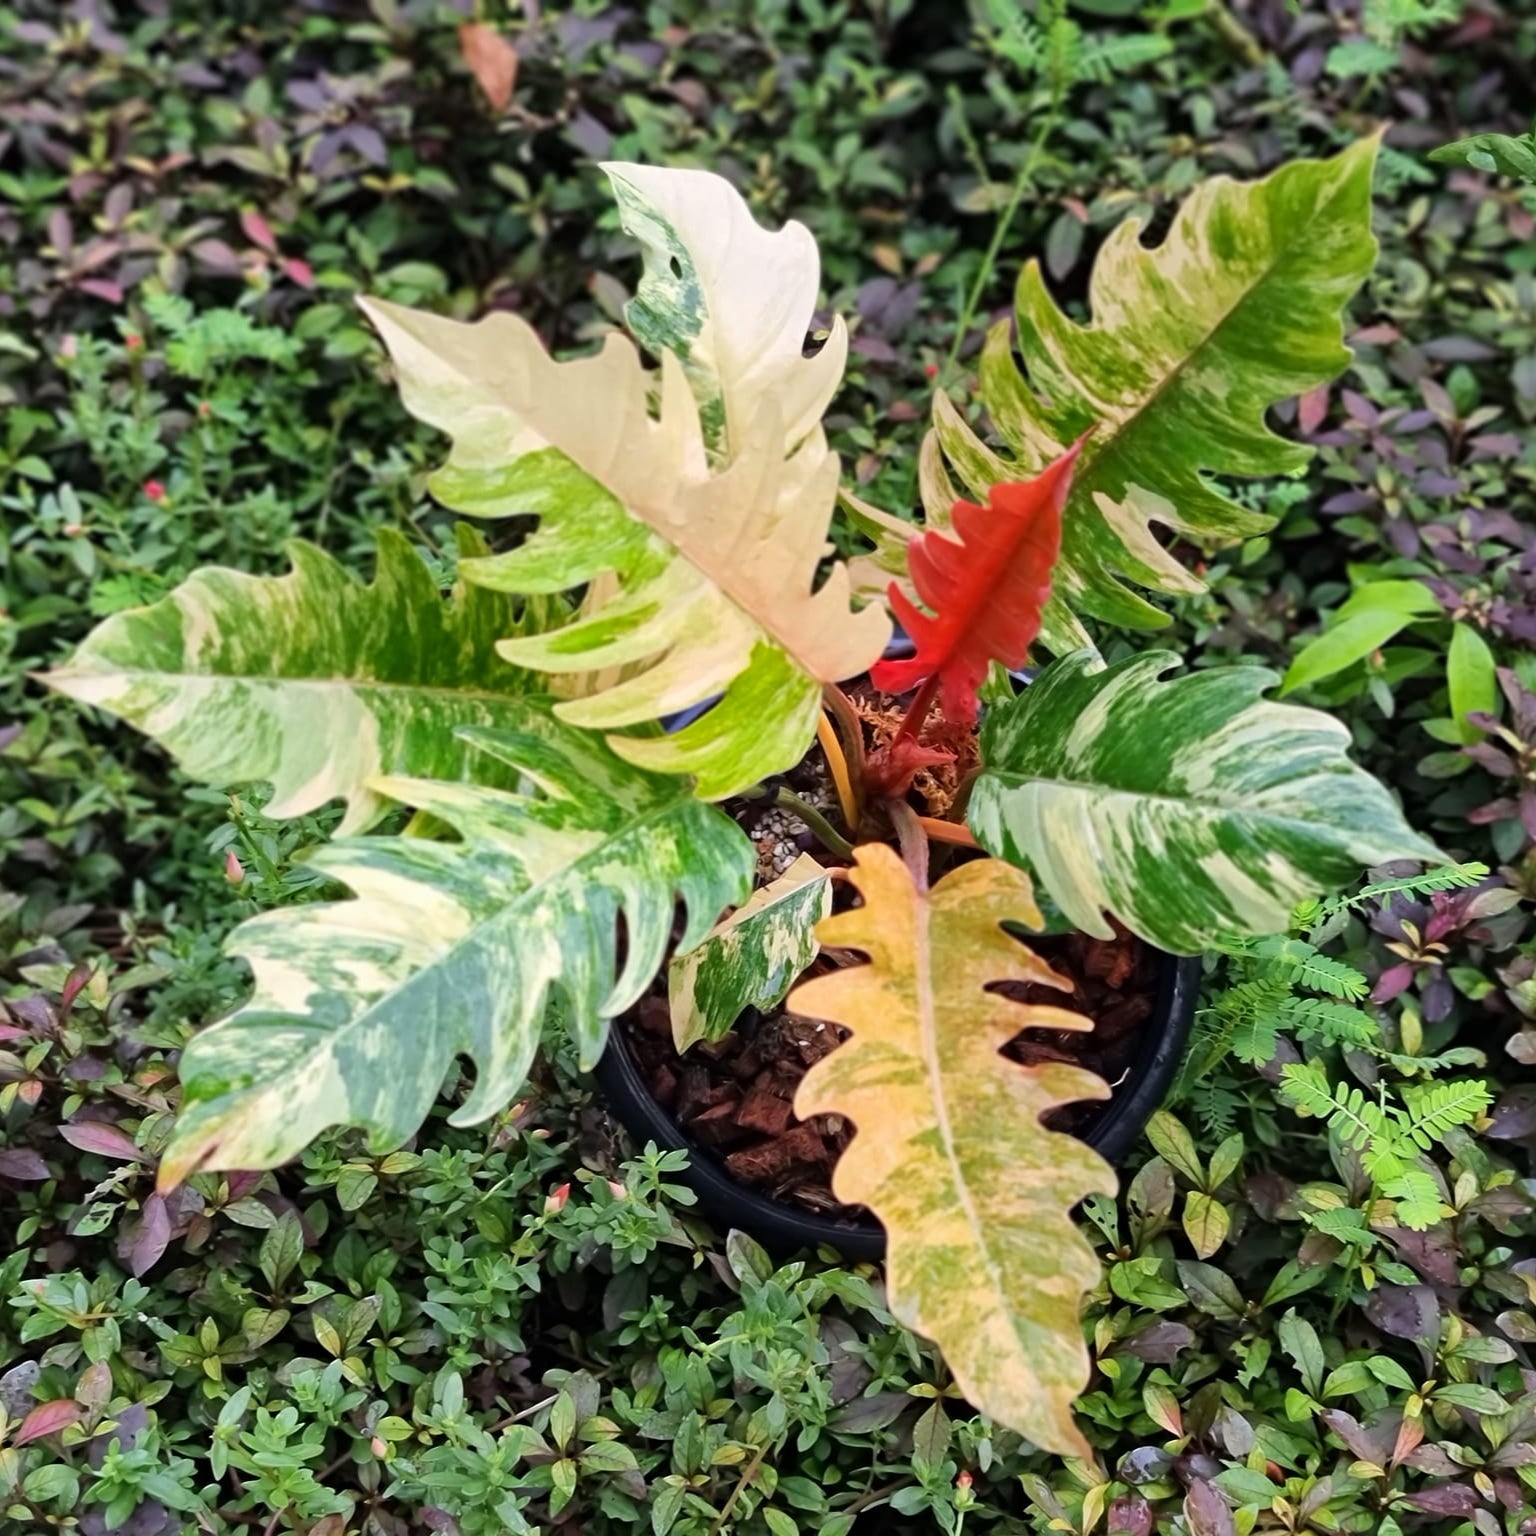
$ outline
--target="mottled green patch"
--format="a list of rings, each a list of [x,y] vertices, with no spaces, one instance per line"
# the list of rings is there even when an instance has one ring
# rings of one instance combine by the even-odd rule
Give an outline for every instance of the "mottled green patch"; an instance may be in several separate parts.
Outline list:
[[[1387,789],[1347,759],[1348,731],[1324,713],[1262,700],[1276,676],[1263,668],[1221,667],[1158,681],[1179,659],[1167,652],[1147,652],[1103,670],[1096,656],[1080,651],[1053,664],[1012,703],[990,711],[981,730],[984,767],[970,802],[969,826],[986,849],[1033,870],[1074,925],[1108,938],[1107,912],[1154,944],[1180,954],[1233,945],[1250,936],[1284,931],[1296,903],[1356,879],[1362,867],[1395,859],[1440,860],[1435,846],[1409,829]]]
[[[386,529],[379,533],[377,574],[372,586],[360,582],[329,556],[307,543],[291,545],[292,574],[268,579],[214,566],[201,570],[160,603],[115,615],[95,629],[68,664],[46,676],[51,686],[127,720],[160,742],[192,777],[218,785],[271,781],[271,815],[299,815],[340,796],[348,802],[343,832],[365,827],[386,804],[369,782],[383,773],[453,780],[467,775],[472,753],[456,732],[461,726],[498,727],[516,715],[530,678],[496,654],[502,637],[530,627],[530,613],[510,598],[472,587],[445,601],[425,565],[402,536]],[[465,528],[461,545],[471,557],[485,552],[480,536]]]
[[[237,928],[228,947],[251,963],[254,995],[237,1013],[197,1035],[181,1058],[184,1105],[162,1165],[162,1179],[175,1183],[200,1166],[265,1169],[290,1159],[328,1125],[359,1124],[380,1151],[410,1136],[424,1117],[455,1055],[467,1057],[475,1071],[475,1088],[454,1119],[466,1125],[492,1114],[518,1092],[531,1063],[552,991],[588,1067],[602,1051],[608,1020],[636,1001],[663,962],[679,900],[687,913],[681,947],[697,944],[725,907],[748,896],[755,854],[744,834],[723,814],[694,800],[680,781],[647,775],[616,758],[597,737],[563,725],[538,701],[524,701],[502,729],[463,732],[464,745],[528,786],[519,794],[474,785],[387,777],[374,782],[379,793],[417,808],[456,834],[454,842],[404,836],[343,839],[316,852],[313,866],[356,893],[351,900],[270,911]]]
[[[766,1010],[777,1005],[819,951],[813,928],[831,910],[831,878],[809,855],[801,855],[782,876],[757,891],[745,905],[715,927],[698,947],[674,959],[668,969],[668,989],[674,1044],[680,1053],[701,1040],[721,1039],[748,1008]]]
[[[1371,182],[1378,139],[1371,137],[1326,161],[1296,161],[1255,184],[1216,177],[1195,188],[1158,247],[1142,245],[1140,220],[1126,220],[1105,242],[1091,276],[1089,325],[1072,322],[1051,300],[1036,262],[1024,268],[1016,294],[1019,372],[1007,321],[990,333],[980,367],[981,400],[1007,447],[1007,456],[987,450],[942,392],[934,400],[934,434],[966,494],[981,501],[991,483],[1035,474],[1090,428],[1066,511],[1056,593],[1041,634],[1054,650],[1077,643],[1069,610],[1131,627],[1159,628],[1168,618],[1130,585],[1168,594],[1203,590],[1203,583],[1163,549],[1152,526],[1212,548],[1264,530],[1271,522],[1221,493],[1207,474],[1252,476],[1288,473],[1306,463],[1310,450],[1278,438],[1265,423],[1269,407],[1334,378],[1351,359],[1343,343],[1342,310],[1375,264],[1376,243],[1371,233]],[[953,498],[932,470],[922,478],[928,518],[945,518]]]

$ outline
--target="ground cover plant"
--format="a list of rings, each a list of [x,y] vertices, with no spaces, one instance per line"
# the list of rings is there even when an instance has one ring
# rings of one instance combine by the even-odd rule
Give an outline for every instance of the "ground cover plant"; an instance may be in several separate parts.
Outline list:
[[[1206,587],[1171,599],[1173,648],[1208,663],[1293,661],[1319,616],[1384,582],[1414,585],[1404,623],[1330,672],[1288,680],[1303,698],[1339,711],[1364,758],[1462,869],[1438,888],[1383,870],[1366,897],[1298,913],[1295,933],[1244,944],[1214,982],[1173,1119],[1158,1120],[1122,1213],[1091,1203],[1106,1270],[1086,1313],[1097,1371],[1081,1412],[1090,1458],[1051,1462],[972,1411],[930,1350],[891,1327],[872,1272],[785,1270],[697,1225],[667,1169],[625,1158],[569,1079],[563,1039],[514,1108],[476,1131],[431,1124],[395,1161],[328,1132],[291,1171],[230,1185],[206,1172],[168,1200],[150,1192],[179,1091],[166,1059],[241,983],[214,955],[221,890],[247,909],[340,896],[296,850],[329,832],[337,813],[269,821],[263,792],[188,801],[118,735],[29,702],[4,762],[26,785],[11,801],[11,1027],[4,1172],[24,1222],[9,1351],[10,1477],[35,1480],[6,1518],[289,1528],[515,1528],[515,1518],[603,1529],[946,1528],[1057,1522],[1078,1527],[1516,1528],[1531,1514],[1522,1480],[1527,1134],[1522,778],[1529,725],[1520,649],[1525,429],[1519,324],[1523,203],[1388,157],[1378,197],[1385,257],[1359,305],[1347,389],[1309,393],[1289,430],[1318,443],[1320,474],[1237,491],[1276,531],[1186,566]],[[1015,190],[1011,251],[1041,250],[1072,314],[1096,239],[1138,199],[1171,213],[1204,167],[1253,172],[1369,133],[1347,114],[1417,89],[1455,107],[1419,146],[1485,127],[1518,133],[1482,60],[1530,49],[1519,26],[1479,12],[1433,66],[1378,16],[1310,28],[1261,9],[1238,16],[1287,77],[1250,65],[1221,26],[1187,23],[1188,62],[1168,62],[1164,20],[1052,22],[1063,61],[1131,39],[1147,58],[1113,85],[1040,73],[998,16],[953,35],[967,97],[900,51],[943,30],[925,16],[881,17],[869,38],[837,17],[768,24],[780,50],[816,35],[848,50],[810,86],[881,145],[868,164],[920,164],[931,125],[975,139],[920,195],[874,291],[859,294],[849,385],[827,424],[869,503],[901,510],[911,440],[884,413],[926,399],[925,362],[946,377],[962,417],[978,397],[949,344],[966,297],[1007,297],[978,259]],[[124,497],[168,539],[202,527],[206,548],[142,561],[159,583],[116,592],[81,544],[127,559],[135,540],[108,543],[104,498],[76,534],[61,514],[27,545],[76,574],[12,636],[25,663],[58,658],[96,615],[157,596],[257,523],[252,509],[220,535],[149,493],[170,477],[94,484],[111,427],[71,460],[44,392],[26,450],[89,496]],[[460,561],[414,479],[439,450],[406,435],[366,346],[321,360],[329,319],[288,359],[357,384],[376,460],[348,462],[318,537],[356,562],[377,511],[398,519],[440,592]],[[488,123],[452,18],[314,24],[305,46],[350,67],[412,47],[415,75],[330,91],[328,110],[410,156],[402,98],[430,125],[434,70]],[[792,210],[816,226],[836,304],[867,278],[879,224],[816,192],[818,131],[778,135],[808,156],[788,207],[756,187],[765,224]],[[122,337],[108,298],[70,288],[56,301],[95,321],[111,349],[94,389],[110,414],[142,356],[157,389],[165,336],[137,305]],[[621,16],[572,72],[608,133],[665,92],[622,95],[608,64],[641,35]],[[204,308],[251,312],[301,236],[279,219],[275,254],[250,238],[245,297],[189,262],[185,280]],[[595,263],[554,262],[534,311],[565,349],[599,309],[568,308]],[[1224,137],[1192,159],[1158,92],[1137,94],[1136,69],[1208,102]],[[1009,112],[1049,113],[1065,88],[1076,149],[1009,158]],[[842,57],[867,57],[904,112],[870,120],[837,96]],[[366,187],[344,144],[326,166],[333,208],[417,193]],[[595,205],[550,171],[567,251],[585,247]],[[28,46],[77,83],[94,46],[33,33]],[[881,359],[877,323],[915,287],[923,317]],[[464,315],[488,301],[454,252],[441,269]],[[515,32],[527,90],[544,90],[539,37]],[[53,349],[10,375],[26,391],[57,384]],[[189,415],[210,381],[241,378],[224,367],[182,373]],[[716,36],[702,31],[681,55],[706,83]],[[288,526],[238,561],[272,574]],[[1444,1099],[1445,1088],[1492,1079],[1494,1105]],[[1332,1122],[1335,1183],[1320,1181],[1319,1122]],[[117,21],[132,56],[153,57],[162,40]],[[1402,53],[1367,71],[1353,37]],[[649,121],[653,150],[681,121],[665,105]],[[587,107],[552,125],[509,127],[549,144]],[[299,154],[318,146],[318,118],[294,122]],[[36,605],[49,587],[35,563],[19,588]],[[176,419],[144,440],[191,448]],[[351,252],[332,259],[360,288],[370,274]],[[1130,653],[1088,618],[1113,667]],[[789,88],[773,112],[820,112]],[[38,504],[24,473],[8,518]],[[118,1454],[99,1428],[126,1413]],[[455,157],[491,140],[457,133]],[[31,1281],[60,1276],[45,1307]],[[315,218],[299,187],[294,226]]]

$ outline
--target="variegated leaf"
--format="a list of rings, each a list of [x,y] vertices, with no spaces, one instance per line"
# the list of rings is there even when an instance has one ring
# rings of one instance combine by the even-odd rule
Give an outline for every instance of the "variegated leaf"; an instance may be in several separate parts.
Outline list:
[[[263,1169],[288,1160],[329,1125],[360,1124],[377,1151],[399,1143],[421,1123],[455,1055],[467,1056],[475,1070],[474,1091],[452,1119],[466,1125],[491,1115],[520,1089],[537,1046],[548,996],[555,991],[586,1066],[600,1055],[609,1019],[635,1002],[664,960],[677,899],[687,908],[683,950],[700,940],[725,906],[747,897],[755,857],[749,841],[728,817],[691,797],[683,781],[646,774],[609,753],[599,738],[563,724],[536,701],[524,701],[500,731],[464,730],[464,742],[523,779],[525,793],[388,776],[372,782],[378,793],[418,808],[457,834],[455,842],[408,836],[343,839],[317,851],[311,864],[356,893],[354,899],[275,910],[241,924],[228,946],[253,967],[252,1000],[194,1038],[182,1056],[183,1107],[161,1165],[162,1184],[174,1184],[200,1167]],[[625,948],[622,971],[617,961],[621,918]]]
[[[694,950],[674,958],[667,973],[673,1040],[681,1053],[699,1041],[721,1039],[748,1008],[766,1010],[778,1004],[819,951],[813,928],[831,909],[831,876],[809,855],[801,854],[784,874],[754,893],[748,902],[718,924]]]
[[[1084,643],[1074,612],[1137,628],[1161,627],[1168,617],[1129,584],[1171,594],[1203,591],[1204,583],[1158,542],[1152,525],[1212,548],[1264,530],[1272,521],[1230,499],[1207,479],[1209,473],[1258,477],[1295,471],[1311,451],[1277,437],[1264,422],[1271,405],[1321,385],[1348,365],[1340,312],[1375,264],[1370,198],[1377,139],[1372,136],[1329,160],[1293,162],[1254,184],[1213,177],[1193,190],[1160,246],[1146,247],[1139,219],[1123,222],[1106,240],[1092,272],[1089,325],[1073,323],[1051,300],[1036,262],[1024,268],[1016,294],[1018,343],[1027,378],[1015,366],[1007,321],[991,330],[980,367],[981,403],[1007,446],[1008,457],[985,447],[943,391],[934,396],[934,431],[920,462],[920,481],[929,527],[945,527],[957,485],[979,499],[991,485],[1039,471],[1091,427],[1064,519],[1063,546],[1041,639],[1057,653]]]
[[[612,335],[595,356],[557,364],[524,321],[501,312],[470,326],[371,300],[365,306],[390,348],[408,409],[454,436],[453,458],[432,480],[435,496],[475,517],[537,516],[540,527],[519,549],[465,565],[467,579],[498,590],[543,594],[589,585],[589,600],[576,620],[554,633],[507,642],[502,653],[516,663],[550,673],[617,674],[600,688],[559,704],[563,719],[607,731],[650,722],[719,696],[704,716],[674,735],[612,736],[613,750],[648,769],[695,774],[703,797],[718,800],[797,762],[814,736],[822,684],[860,674],[880,655],[890,631],[883,610],[852,610],[847,572],[839,563],[817,582],[840,473],[819,421],[840,376],[847,343],[840,324],[815,358],[801,356],[819,279],[814,241],[800,225],[764,232],[728,183],[708,173],[610,166],[623,220],[646,249],[647,271],[631,313],[638,335],[660,351],[660,378],[649,374],[631,341]]]
[[[851,1037],[808,1071],[796,1096],[797,1115],[844,1114],[857,1130],[835,1169],[834,1190],[841,1200],[870,1207],[886,1227],[888,1305],[901,1322],[935,1340],[967,1401],[1048,1451],[1081,1456],[1089,1453],[1070,1411],[1089,1369],[1078,1316],[1082,1297],[1100,1275],[1093,1250],[1070,1219],[1071,1208],[1091,1193],[1114,1194],[1114,1172],[1085,1142],[1042,1127],[1039,1116],[1067,1102],[1108,1096],[1106,1084],[1084,1069],[1054,1062],[1026,1068],[1001,1057],[999,1048],[1025,1027],[1088,1030],[1090,1021],[1064,1009],[1014,1002],[986,988],[996,981],[1071,986],[1000,926],[1005,922],[1041,923],[1027,875],[994,859],[964,864],[928,892],[919,892],[901,859],[888,846],[861,846],[852,876],[864,905],[820,924],[821,944],[862,950],[871,961],[805,982],[789,996],[793,1010],[843,1025]]]
[[[368,782],[383,773],[461,779],[475,754],[455,732],[461,726],[495,727],[519,717],[529,675],[497,656],[497,642],[525,625],[514,601],[472,588],[445,602],[428,568],[399,533],[380,531],[376,581],[365,586],[322,550],[302,542],[290,545],[291,574],[263,578],[220,567],[203,568],[159,603],[109,617],[84,641],[69,664],[46,675],[49,685],[130,722],[166,747],[191,777],[219,785],[270,780],[274,789],[267,813],[281,818],[310,811],[339,796],[348,802],[342,833],[368,825],[386,803]],[[461,542],[468,555],[485,553],[479,535],[466,528]]]
[[[1079,651],[1054,663],[1012,703],[990,711],[982,727],[983,770],[971,798],[968,823],[985,849],[1032,869],[1072,923],[1089,934],[1111,936],[1105,912],[1165,951],[1190,954],[1285,930],[1296,903],[1354,880],[1363,867],[1397,859],[1440,860],[1434,845],[1410,830],[1386,788],[1347,759],[1347,728],[1323,713],[1261,699],[1276,674],[1254,667],[1220,667],[1159,681],[1179,660],[1169,652],[1148,652],[1101,670],[1096,656]]]

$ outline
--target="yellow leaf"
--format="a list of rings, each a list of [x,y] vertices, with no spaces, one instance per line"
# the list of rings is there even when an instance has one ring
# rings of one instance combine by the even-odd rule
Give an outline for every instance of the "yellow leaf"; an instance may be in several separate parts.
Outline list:
[[[999,926],[1005,921],[1041,924],[1027,875],[999,860],[972,861],[922,893],[892,849],[871,845],[859,848],[851,878],[864,903],[817,925],[821,946],[862,950],[871,962],[814,979],[790,994],[791,1010],[841,1024],[852,1036],[808,1072],[795,1099],[798,1116],[836,1113],[853,1120],[858,1132],[837,1166],[833,1186],[840,1200],[874,1210],[888,1233],[887,1277],[890,1309],[902,1322],[936,1341],[967,1400],[1048,1451],[1088,1457],[1091,1451],[1071,1418],[1072,1402],[1087,1380],[1088,1359],[1079,1324],[1081,1297],[1099,1278],[1096,1257],[1068,1213],[1090,1193],[1114,1194],[1117,1182],[1108,1164],[1082,1141],[1042,1127],[1039,1116],[1069,1101],[1109,1096],[1103,1081],[1084,1069],[1054,1062],[1028,1068],[1002,1058],[1000,1048],[1023,1028],[1090,1029],[1090,1021],[1065,1009],[1015,1002],[985,988],[995,982],[1070,985]]]

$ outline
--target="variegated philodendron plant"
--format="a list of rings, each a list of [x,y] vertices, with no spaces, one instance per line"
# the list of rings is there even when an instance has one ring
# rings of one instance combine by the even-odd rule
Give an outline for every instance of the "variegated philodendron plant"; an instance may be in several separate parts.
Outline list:
[[[1344,367],[1341,309],[1372,266],[1370,141],[1247,185],[1220,178],[1197,188],[1156,248],[1128,221],[1107,240],[1093,273],[1089,325],[1065,318],[1031,264],[1018,285],[1017,334],[999,324],[981,356],[980,400],[1001,444],[988,445],[943,391],[919,459],[926,531],[846,497],[872,552],[848,564],[826,558],[841,474],[821,422],[845,366],[843,322],[805,356],[820,272],[806,228],[761,229],[727,181],[699,171],[605,168],[645,266],[622,333],[585,358],[556,362],[521,318],[497,312],[473,324],[370,302],[408,409],[453,439],[432,493],[489,531],[459,530],[459,583],[446,598],[406,540],[382,531],[371,586],[303,543],[280,579],[207,568],[159,604],[109,618],[50,682],[150,733],[198,780],[271,782],[277,817],[344,801],[341,832],[312,862],[353,897],[267,913],[241,925],[230,944],[255,973],[251,1001],[192,1040],[182,1057],[183,1106],[163,1158],[162,1179],[283,1163],[329,1125],[358,1124],[381,1151],[416,1131],[457,1056],[475,1069],[457,1124],[492,1116],[520,1090],[552,999],[586,1062],[666,966],[679,1048],[723,1034],[747,1006],[776,1006],[825,943],[868,957],[801,985],[791,1004],[849,1031],[801,1085],[798,1112],[846,1114],[858,1128],[834,1187],[885,1221],[892,1311],[939,1342],[971,1401],[1046,1448],[1084,1453],[1070,1407],[1087,1374],[1078,1307],[1098,1268],[1068,1212],[1115,1178],[1095,1151],[1039,1123],[1053,1106],[1109,1092],[1082,1068],[1005,1061],[998,1048],[1025,1027],[1089,1028],[1074,1012],[1004,999],[992,982],[1068,984],[1001,926],[1039,923],[1032,878],[1081,930],[1108,937],[1110,916],[1157,946],[1187,954],[1283,929],[1294,904],[1389,858],[1436,859],[1381,787],[1346,759],[1347,732],[1326,716],[1264,699],[1273,675],[1245,665],[1170,677],[1178,659],[1157,650],[1104,666],[1092,639],[1106,624],[1148,630],[1168,621],[1150,596],[1201,590],[1153,527],[1211,548],[1268,526],[1207,477],[1295,471],[1307,452],[1268,431],[1265,412]],[[753,894],[754,847],[725,807],[799,764],[819,738],[838,785],[843,827],[826,826],[828,848]],[[990,692],[966,827],[919,818],[907,788],[978,715],[977,690],[1036,642],[1057,657],[1024,693]],[[872,673],[873,687],[915,696],[896,737],[869,755],[838,683]],[[986,849],[928,887],[925,835]],[[917,645],[910,659],[884,661],[893,610]],[[852,887],[833,915],[834,879]]]

